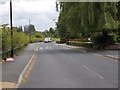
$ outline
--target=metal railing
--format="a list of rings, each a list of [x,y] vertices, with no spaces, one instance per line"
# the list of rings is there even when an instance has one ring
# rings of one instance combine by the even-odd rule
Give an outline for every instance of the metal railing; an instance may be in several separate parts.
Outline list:
[[[10,48],[9,50],[1,52],[0,51],[0,55],[4,53],[10,52],[11,50]],[[20,46],[13,49],[14,50],[18,49],[26,45],[24,44],[20,45]]]

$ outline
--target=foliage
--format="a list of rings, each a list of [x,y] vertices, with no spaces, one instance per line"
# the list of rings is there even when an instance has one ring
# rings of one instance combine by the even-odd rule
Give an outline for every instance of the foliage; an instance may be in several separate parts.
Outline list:
[[[58,31],[59,31],[60,37],[61,38],[66,37],[67,32],[71,33],[70,34],[70,38],[79,37],[81,37],[81,34],[84,33],[86,34],[86,37],[88,33],[102,32],[100,31],[105,30],[109,33],[113,33],[117,34],[118,32],[118,28],[120,21],[120,11],[119,6],[120,3],[116,2],[78,2],[62,2],[58,3],[58,1],[56,4],[57,10],[60,14],[59,15],[58,22],[56,23]]]
[[[44,38],[31,38],[31,42],[33,43],[38,42],[43,42],[44,40]]]
[[[22,26],[18,26],[20,27],[17,27],[17,32],[23,32],[23,30]]]
[[[35,26],[31,24],[29,25],[24,26],[24,32],[27,34],[29,34],[36,31],[35,28]]]
[[[89,42],[88,38],[76,38],[72,39],[69,39],[69,41],[80,42]]]
[[[70,41],[69,44],[70,45],[83,47],[89,48],[93,48],[93,45],[91,43],[87,43],[83,42],[84,43],[78,42],[76,42]]]
[[[48,37],[55,38],[59,38],[59,34],[58,30],[56,30],[52,28],[48,29],[50,30],[46,30],[42,32],[38,32],[41,33],[42,37],[43,38]]]
[[[13,45],[13,49],[15,49],[23,45],[27,45],[29,42],[29,37],[23,32],[17,32],[17,28],[15,27],[14,26],[12,32],[13,30],[13,35],[11,38],[11,31],[9,27],[6,26],[8,25],[2,25],[1,29],[0,27],[0,32],[2,32],[2,38],[1,36],[2,42],[2,46],[1,44],[3,54],[5,53],[3,52],[9,51],[10,51],[10,50],[12,47]]]
[[[101,33],[99,34],[94,37],[93,37],[92,41],[93,43],[93,47],[97,49],[104,49],[109,45],[114,44],[114,38],[111,36],[103,33],[102,35]]]

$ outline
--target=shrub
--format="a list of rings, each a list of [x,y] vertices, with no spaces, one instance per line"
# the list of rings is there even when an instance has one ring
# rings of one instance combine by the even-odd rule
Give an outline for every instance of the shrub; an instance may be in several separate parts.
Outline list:
[[[31,38],[31,41],[32,43],[37,42],[43,42],[45,40],[42,38]]]
[[[66,43],[66,38],[61,38],[60,41],[60,43]]]
[[[7,57],[9,57],[11,56],[10,53],[11,55],[10,51],[12,47],[13,44],[14,54],[15,55],[17,55],[22,49],[24,47],[28,44],[29,44],[29,37],[23,32],[17,32],[15,26],[13,29],[13,36],[11,41],[11,32],[10,28],[6,27],[7,28],[2,28],[1,27],[0,32],[2,32],[2,37],[0,39],[2,40],[2,44],[0,44],[0,47],[2,47],[2,52],[4,53],[1,54],[3,59]],[[13,39],[13,43],[12,41]]]
[[[112,36],[105,34],[97,34],[96,36],[92,38],[93,47],[96,49],[104,49],[109,45],[114,44],[114,38]]]
[[[89,42],[88,38],[75,38],[73,39],[69,39],[70,41],[74,41],[85,42]]]
[[[75,42],[71,41],[70,40],[69,45],[78,46],[90,48],[94,48],[93,47],[91,43],[79,42]]]

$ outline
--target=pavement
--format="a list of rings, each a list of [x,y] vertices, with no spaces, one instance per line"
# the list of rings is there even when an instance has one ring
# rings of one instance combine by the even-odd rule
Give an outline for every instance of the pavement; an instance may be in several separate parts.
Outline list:
[[[21,74],[23,70],[26,66],[30,60],[34,52],[35,46],[34,48],[34,44],[30,44],[19,54],[20,55],[13,58],[14,60],[15,61],[7,62],[3,63],[2,66],[2,82],[18,83],[17,82],[20,74]]]
[[[30,76],[28,79],[27,83],[22,84],[18,87],[21,88],[87,88],[107,88],[105,87],[116,88],[118,85],[118,62],[110,60],[107,59],[96,55],[100,55],[104,56],[113,57],[117,59],[118,59],[118,51],[116,50],[103,50],[99,51],[95,50],[91,50],[86,48],[79,47],[66,45],[65,44],[45,43],[35,43],[27,46],[27,47],[20,55],[15,57],[13,62],[7,62],[2,64],[2,82],[6,82],[17,83],[19,76],[30,60],[34,52],[34,50],[37,46],[39,49],[37,52],[37,56],[35,64],[32,69]]]

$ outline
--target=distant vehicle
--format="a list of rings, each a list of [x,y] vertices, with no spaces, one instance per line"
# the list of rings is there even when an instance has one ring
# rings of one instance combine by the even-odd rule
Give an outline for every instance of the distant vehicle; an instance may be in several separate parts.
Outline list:
[[[45,38],[44,42],[47,43],[51,42],[52,40],[51,41],[50,37],[46,38]]]

